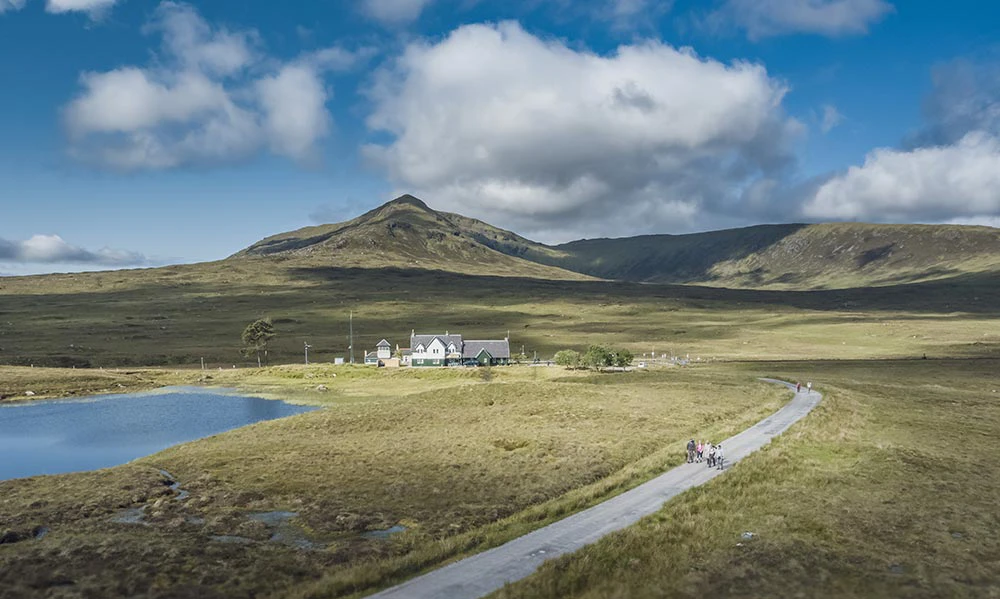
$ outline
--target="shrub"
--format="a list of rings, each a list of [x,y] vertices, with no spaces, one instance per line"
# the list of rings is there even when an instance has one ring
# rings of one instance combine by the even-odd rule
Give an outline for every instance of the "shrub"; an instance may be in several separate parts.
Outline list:
[[[562,350],[556,353],[554,357],[554,360],[557,365],[564,366],[571,368],[575,368],[580,365],[581,357],[580,353],[576,351],[567,349],[568,350]]]
[[[582,357],[582,363],[585,367],[599,369],[613,365],[613,355],[611,351],[604,346],[592,345]]]

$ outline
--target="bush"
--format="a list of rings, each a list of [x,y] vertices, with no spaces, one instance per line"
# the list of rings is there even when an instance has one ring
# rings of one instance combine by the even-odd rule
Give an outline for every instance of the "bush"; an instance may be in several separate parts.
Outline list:
[[[622,367],[627,367],[631,365],[634,359],[634,355],[629,350],[623,349],[613,351],[613,361],[615,366]]]
[[[557,365],[564,366],[571,368],[575,368],[580,365],[581,355],[577,351],[566,349],[568,350],[562,350],[556,353],[554,357],[554,360]]]
[[[613,354],[609,349],[603,346],[591,345],[582,358],[582,363],[585,367],[599,369],[613,365]]]
[[[582,365],[588,368],[600,369],[613,366],[620,367],[626,367],[631,365],[634,359],[634,355],[628,349],[610,349],[606,347],[594,345],[590,347],[581,359]],[[557,355],[557,364],[558,362],[558,353]]]

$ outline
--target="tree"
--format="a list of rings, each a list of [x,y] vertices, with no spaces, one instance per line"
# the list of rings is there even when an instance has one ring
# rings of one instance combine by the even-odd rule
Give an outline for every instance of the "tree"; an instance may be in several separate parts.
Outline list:
[[[258,367],[261,367],[261,356],[263,355],[266,361],[268,343],[275,335],[274,328],[270,318],[266,318],[256,320],[245,328],[241,336],[242,341],[244,345],[243,354],[247,357],[256,357],[258,362]]]
[[[614,365],[618,367],[627,367],[631,365],[634,359],[634,355],[628,349],[619,349],[614,352],[613,359]]]
[[[578,351],[566,349],[568,350],[562,350],[556,353],[554,357],[554,360],[557,365],[564,366],[571,368],[577,368],[580,364],[581,357]]]
[[[613,355],[606,347],[595,345],[591,345],[581,359],[583,366],[590,368],[599,369],[613,365]]]

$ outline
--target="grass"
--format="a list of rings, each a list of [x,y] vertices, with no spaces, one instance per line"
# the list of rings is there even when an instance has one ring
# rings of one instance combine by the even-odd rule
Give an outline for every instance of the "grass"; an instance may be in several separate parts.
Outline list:
[[[394,269],[381,270],[293,267],[262,259],[148,270],[0,279],[0,364],[78,367],[199,366],[202,357],[212,369],[251,366],[239,354],[241,330],[256,317],[271,316],[279,333],[270,352],[272,363],[300,362],[304,340],[315,362],[347,356],[349,311],[353,311],[357,357],[383,338],[405,347],[411,331],[458,330],[471,337],[496,338],[510,334],[513,350],[548,358],[561,348],[583,349],[595,342],[627,347],[639,357],[652,351],[721,359],[820,359],[1000,356],[1000,285],[998,276],[972,276],[947,282],[867,289],[806,292],[779,292],[577,281],[551,281]],[[438,300],[443,289],[454,299],[444,305]]]
[[[494,594],[497,598],[766,596],[771,597],[993,597],[1000,594],[1000,544],[995,499],[1000,493],[1000,450],[993,441],[1000,432],[1000,364],[992,360],[932,363],[821,363],[799,366],[775,363],[768,372],[790,379],[813,380],[826,395],[818,410],[764,450],[735,467],[728,475],[682,495],[657,514],[576,553],[546,564],[538,574]],[[744,530],[756,533],[751,540],[741,538]]]
[[[211,381],[269,395],[283,389],[298,400],[327,405],[328,409],[255,425],[179,446],[121,467],[90,473],[31,478],[0,483],[0,532],[20,541],[0,546],[0,589],[13,594],[54,593],[65,585],[81,596],[120,596],[171,591],[172,596],[258,596],[269,593],[341,597],[377,587],[473,551],[502,542],[570,512],[624,490],[679,462],[684,441],[692,435],[724,437],[769,414],[788,398],[782,390],[755,382],[749,373],[704,369],[681,369],[600,375],[549,368],[496,368],[489,383],[474,370],[381,370],[318,365],[216,373]],[[267,541],[272,531],[247,515],[274,510],[297,511],[294,529],[325,548],[307,552]],[[110,520],[123,510],[147,505],[148,526],[117,524]],[[174,501],[158,468],[168,470],[191,495],[185,502]],[[365,538],[362,532],[406,525],[407,533],[388,541]],[[235,535],[254,540],[251,545],[229,545],[209,540],[212,535]],[[39,526],[51,530],[43,539],[29,538]],[[703,401],[709,386],[720,402]]]

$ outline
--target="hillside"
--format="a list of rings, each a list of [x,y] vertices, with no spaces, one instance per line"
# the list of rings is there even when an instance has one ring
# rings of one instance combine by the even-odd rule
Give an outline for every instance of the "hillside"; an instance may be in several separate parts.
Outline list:
[[[272,236],[258,242],[231,257],[235,260],[265,257],[293,261],[296,265],[371,268],[395,267],[440,270],[464,274],[481,274],[563,280],[579,280],[591,277],[554,266],[522,259],[517,251],[504,251],[519,243],[538,245],[513,234],[465,217],[435,211],[413,196],[405,195],[345,223],[314,226]],[[512,246],[506,246],[496,240],[510,240]]]
[[[581,240],[551,247],[466,216],[432,210],[419,199],[406,195],[345,223],[317,226],[268,237],[232,257],[236,259],[259,257],[292,261],[298,265],[373,268],[392,267],[440,270],[459,273],[566,280],[592,277],[630,282],[691,284],[738,288],[796,289],[829,289],[888,285],[945,279],[964,274],[1000,271],[1000,228],[949,225],[893,225],[849,223],[767,225],[683,235],[648,235],[624,238]]]
[[[556,255],[528,252],[525,257],[602,278],[643,282],[701,284],[726,287],[792,289],[843,288],[916,282],[942,279],[964,274],[1000,270],[1000,228],[947,225],[895,225],[852,223],[766,225],[686,235],[659,235],[576,241],[550,248]]]

